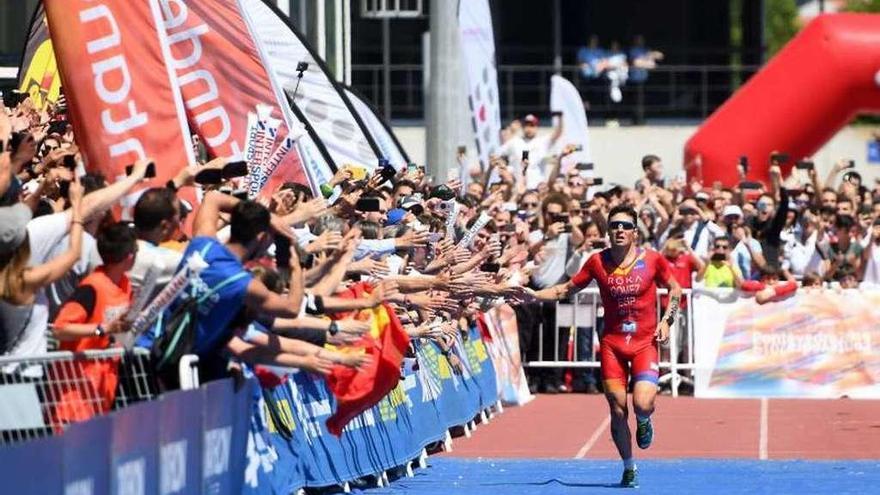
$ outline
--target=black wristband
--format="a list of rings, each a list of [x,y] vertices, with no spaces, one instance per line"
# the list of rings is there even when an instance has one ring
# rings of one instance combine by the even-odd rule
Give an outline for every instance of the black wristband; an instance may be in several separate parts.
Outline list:
[[[332,320],[328,329],[328,333],[332,336],[334,336],[339,332],[339,328],[337,322]]]

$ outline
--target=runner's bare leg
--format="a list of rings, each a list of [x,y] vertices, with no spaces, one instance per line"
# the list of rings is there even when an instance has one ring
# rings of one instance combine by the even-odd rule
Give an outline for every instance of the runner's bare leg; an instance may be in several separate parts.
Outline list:
[[[657,385],[649,381],[644,381],[640,380],[635,382],[633,392],[633,408],[636,415],[642,417],[648,417],[655,411],[655,399],[657,392]]]
[[[628,409],[626,388],[622,386],[620,390],[608,391],[606,386],[606,398],[609,404],[611,419],[611,431],[613,440],[622,460],[632,459],[632,453],[631,432],[628,423]]]

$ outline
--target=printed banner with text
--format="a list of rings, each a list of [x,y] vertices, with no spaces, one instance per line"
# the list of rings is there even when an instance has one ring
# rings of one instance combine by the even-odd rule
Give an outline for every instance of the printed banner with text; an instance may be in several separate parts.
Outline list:
[[[288,180],[306,184],[307,180],[294,148],[294,143],[301,131],[298,124],[292,127],[290,122],[295,122],[281,89],[274,86],[264,66],[250,28],[236,0],[201,0],[197,2],[184,2],[180,0],[160,0],[171,56],[169,63],[176,73],[190,125],[201,138],[212,156],[240,158],[248,163],[248,180],[240,185],[247,188],[249,197],[255,198],[268,183],[269,189]]]
[[[748,397],[836,398],[844,396],[855,398],[880,398],[880,291],[836,291],[826,290],[799,293],[783,301],[760,305],[752,298],[737,298],[734,292],[728,296],[704,293],[695,294],[693,303],[697,365],[695,396],[719,398]]]
[[[154,184],[163,184],[174,176],[180,168],[195,162],[180,94],[165,62],[168,56],[158,0],[93,2],[84,0],[48,0],[44,2],[53,46],[62,77],[72,125],[90,170],[100,171],[110,179],[124,174],[124,168],[138,159],[150,157],[156,162],[157,176]]]

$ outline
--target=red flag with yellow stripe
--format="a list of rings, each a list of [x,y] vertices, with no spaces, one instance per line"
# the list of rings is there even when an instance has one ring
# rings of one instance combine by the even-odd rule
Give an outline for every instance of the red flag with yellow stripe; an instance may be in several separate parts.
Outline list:
[[[401,377],[401,364],[406,350],[409,344],[409,337],[391,307],[384,303],[374,308],[357,312],[354,317],[359,320],[371,322],[371,330],[355,345],[340,351],[345,352],[365,352],[373,357],[368,366],[360,370],[355,370],[338,364],[327,378],[328,387],[337,399],[337,410],[327,421],[328,430],[336,436],[340,436],[344,427],[356,416],[376,404],[396,387]],[[355,298],[364,296],[370,292],[371,286],[365,283],[356,284],[337,296]],[[343,315],[349,317],[351,313]]]

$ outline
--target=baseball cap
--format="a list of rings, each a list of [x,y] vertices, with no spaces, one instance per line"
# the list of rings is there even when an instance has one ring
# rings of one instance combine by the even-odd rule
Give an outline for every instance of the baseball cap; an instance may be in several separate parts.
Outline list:
[[[21,202],[12,206],[4,207],[0,208],[0,253],[4,254],[14,251],[25,241],[27,233],[27,225],[32,217],[32,213],[29,207]]]
[[[743,217],[743,213],[741,208],[737,205],[727,205],[723,210],[722,216],[726,217],[727,216],[736,216]]]
[[[405,215],[406,211],[400,208],[395,208],[387,212],[386,219],[386,225],[391,226],[396,225],[401,222]]]
[[[539,121],[538,117],[533,114],[529,114],[527,115],[526,115],[524,119],[523,118],[525,124],[538,125]]]
[[[421,197],[413,195],[404,197],[400,200],[398,205],[401,209],[412,212],[416,215],[420,215],[424,211],[424,207],[422,205]]]

